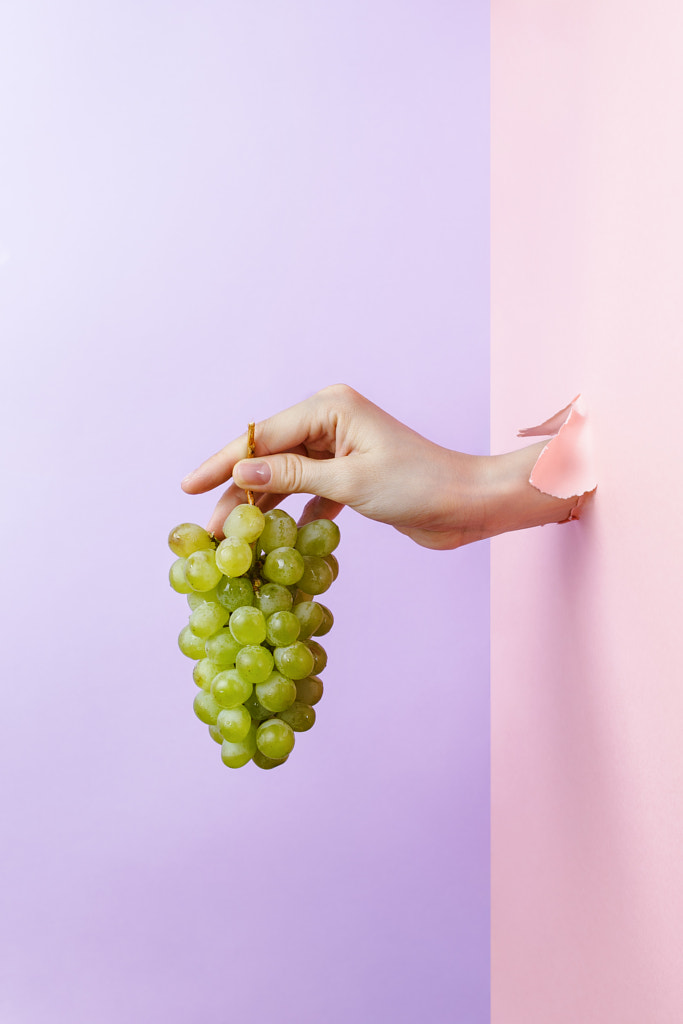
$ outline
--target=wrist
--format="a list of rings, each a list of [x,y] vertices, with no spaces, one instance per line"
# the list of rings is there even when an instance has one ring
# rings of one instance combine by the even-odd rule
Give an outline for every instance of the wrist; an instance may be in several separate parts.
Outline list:
[[[579,497],[560,498],[543,492],[528,482],[533,468],[541,452],[548,442],[546,440],[518,450],[500,455],[486,457],[482,471],[482,487],[485,505],[483,512],[486,536],[491,537],[507,532],[567,521]]]

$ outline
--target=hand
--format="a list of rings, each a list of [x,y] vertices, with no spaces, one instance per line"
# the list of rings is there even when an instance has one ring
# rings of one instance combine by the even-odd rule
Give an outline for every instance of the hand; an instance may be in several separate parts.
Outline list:
[[[449,549],[489,536],[484,520],[488,457],[468,455],[442,448],[408,428],[346,385],[334,385],[256,425],[255,436],[256,458],[246,460],[246,433],[227,445],[184,479],[181,486],[189,494],[203,493],[233,479],[217,504],[207,528],[221,538],[223,521],[236,505],[245,501],[245,488],[251,488],[263,512],[276,507],[288,493],[309,493],[315,495],[303,512],[301,523],[318,518],[334,518],[345,504],[371,519],[387,523],[426,548]]]

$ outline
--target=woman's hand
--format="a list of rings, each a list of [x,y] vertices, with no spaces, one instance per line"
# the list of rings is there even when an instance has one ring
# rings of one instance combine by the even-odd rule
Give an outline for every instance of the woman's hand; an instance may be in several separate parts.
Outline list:
[[[316,495],[303,511],[302,522],[317,518],[334,518],[345,504],[371,519],[387,523],[427,548],[450,549],[483,537],[481,515],[482,485],[486,459],[441,448],[408,428],[346,385],[334,385],[256,425],[255,438],[256,458],[246,460],[246,433],[233,441],[186,477],[182,484],[184,491],[195,494],[210,490],[232,479],[212,515],[207,529],[222,537],[222,524],[235,505],[245,501],[245,488],[251,489],[264,512],[276,506],[287,494],[304,492]]]
[[[316,495],[304,509],[301,523],[318,518],[334,518],[345,504],[371,519],[387,523],[426,548],[450,549],[506,532],[567,520],[578,498],[562,499],[543,493],[528,482],[533,467],[546,441],[499,456],[475,456],[442,448],[408,428],[346,385],[334,385],[256,425],[256,458],[246,460],[246,434],[231,442],[182,481],[186,493],[203,493],[233,479],[215,507],[207,528],[221,538],[223,521],[236,505],[245,501],[245,488],[252,489],[263,512],[276,507],[287,494],[304,492]]]

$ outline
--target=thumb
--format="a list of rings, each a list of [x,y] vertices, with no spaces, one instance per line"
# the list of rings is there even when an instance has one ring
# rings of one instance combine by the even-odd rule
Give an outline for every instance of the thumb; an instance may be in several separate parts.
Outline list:
[[[308,493],[331,499],[343,503],[348,503],[344,481],[345,474],[340,468],[340,459],[328,459],[318,460],[290,453],[241,460],[233,467],[233,480],[237,486],[264,493],[288,494],[293,493]]]

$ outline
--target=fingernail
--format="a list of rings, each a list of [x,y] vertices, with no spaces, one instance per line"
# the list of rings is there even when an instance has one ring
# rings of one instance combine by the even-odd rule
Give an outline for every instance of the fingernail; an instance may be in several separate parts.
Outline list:
[[[191,481],[195,474],[195,471],[192,471],[185,476],[181,482],[181,486]]]
[[[268,483],[271,477],[271,470],[268,464],[260,462],[255,462],[251,460],[243,460],[236,468],[234,475],[235,482],[240,486],[247,485],[256,485]]]

